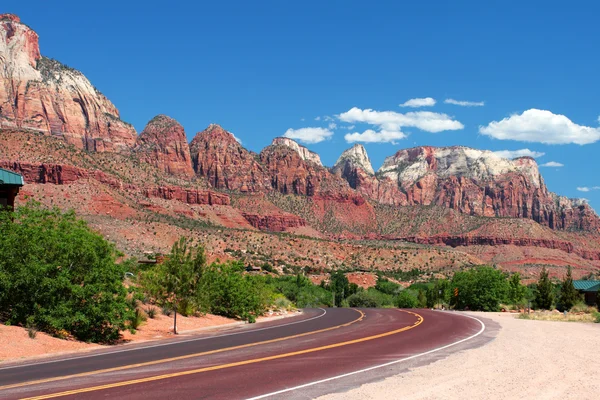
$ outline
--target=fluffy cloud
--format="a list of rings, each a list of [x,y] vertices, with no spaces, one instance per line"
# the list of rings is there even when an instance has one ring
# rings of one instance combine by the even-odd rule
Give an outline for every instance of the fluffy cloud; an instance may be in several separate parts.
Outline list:
[[[461,106],[466,107],[483,106],[486,104],[482,101],[477,102],[471,101],[461,101],[450,98],[444,100],[444,103],[449,104]]]
[[[358,141],[358,138],[368,139],[369,142],[387,142],[404,138],[406,136],[401,130],[402,127],[413,127],[422,130],[435,133],[447,130],[456,130],[463,129],[464,125],[446,114],[436,113],[427,111],[409,112],[404,114],[391,111],[377,111],[370,109],[361,109],[354,107],[348,111],[339,115],[338,118],[342,121],[349,123],[364,123],[376,126],[378,127],[378,133],[370,129],[361,134],[355,133],[346,135],[346,140]],[[380,136],[376,139],[373,135]]]
[[[329,129],[317,127],[308,127],[310,128],[292,129],[288,129],[283,136],[292,139],[300,141],[306,143],[310,144],[317,143],[321,142],[330,138],[334,134]]]
[[[593,187],[577,187],[577,190],[583,192],[589,192],[593,190],[600,190],[600,188],[599,186],[595,186]]]
[[[369,129],[361,133],[356,132],[352,133],[349,133],[344,136],[345,140],[349,143],[361,142],[366,143],[383,143],[388,142],[395,143],[395,141],[405,138],[406,136],[403,132],[399,131],[392,131],[382,130],[378,132]]]
[[[540,167],[562,167],[565,165],[559,162],[551,161],[540,165]]]
[[[493,153],[503,158],[512,159],[522,157],[529,157],[536,158],[541,157],[546,154],[542,152],[532,151],[528,149],[522,149],[518,150],[508,150],[496,151]]]
[[[320,115],[319,117],[318,115],[315,119],[315,121],[320,121],[321,119]]]
[[[337,124],[333,122],[331,122],[328,124],[328,128],[331,130],[333,130],[337,129]]]
[[[581,145],[593,143],[600,140],[600,129],[576,124],[564,115],[558,115],[546,110],[530,109],[521,114],[508,117],[500,121],[494,121],[485,126],[479,126],[479,132],[485,135],[502,140],[515,140],[529,142],[536,142],[548,144],[568,144],[572,143]]]
[[[433,106],[436,104],[436,100],[430,97],[425,97],[427,98],[417,98],[411,99],[402,104],[398,105],[401,107],[414,107],[412,108],[421,107]]]

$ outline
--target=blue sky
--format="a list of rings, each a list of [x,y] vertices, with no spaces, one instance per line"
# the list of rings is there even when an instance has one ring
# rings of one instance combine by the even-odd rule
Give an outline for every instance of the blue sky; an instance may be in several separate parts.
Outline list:
[[[555,162],[565,166],[541,169],[549,188],[562,195],[587,198],[596,209],[600,203],[600,180],[595,157],[599,154],[600,56],[598,50],[600,5],[590,1],[573,5],[556,1],[423,1],[419,2],[287,1],[251,2],[224,1],[201,4],[155,1],[52,2],[32,0],[7,4],[0,11],[15,13],[40,35],[41,53],[80,70],[120,109],[122,119],[134,124],[139,132],[153,116],[164,113],[178,120],[185,128],[189,139],[211,123],[218,123],[241,139],[246,148],[258,152],[276,136],[301,134],[313,141],[328,137],[319,143],[304,143],[321,155],[325,165],[332,165],[351,140],[388,140],[380,143],[364,143],[375,168],[398,149],[422,145],[463,145],[496,151],[525,149],[545,154],[537,159],[540,164]],[[399,107],[406,101],[431,97],[437,102],[432,107]],[[467,106],[444,103],[448,99],[484,104]]]

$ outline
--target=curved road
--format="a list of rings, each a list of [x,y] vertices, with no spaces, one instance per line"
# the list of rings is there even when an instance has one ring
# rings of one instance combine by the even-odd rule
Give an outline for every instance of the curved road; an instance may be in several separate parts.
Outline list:
[[[394,372],[394,366],[452,349],[458,350],[462,344],[476,339],[486,328],[480,320],[462,314],[427,310],[369,309],[308,309],[300,316],[267,323],[241,326],[227,330],[122,348],[105,350],[62,358],[45,359],[41,361],[0,366],[0,399],[22,398],[39,399],[59,398],[112,399],[116,398],[139,399],[181,399],[308,398],[386,376]]]

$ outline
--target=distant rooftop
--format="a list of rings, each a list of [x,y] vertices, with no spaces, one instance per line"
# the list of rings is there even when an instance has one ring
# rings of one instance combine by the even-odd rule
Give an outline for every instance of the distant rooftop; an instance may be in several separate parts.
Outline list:
[[[21,175],[11,171],[3,169],[0,168],[0,184],[9,185],[23,186],[24,184],[23,178]]]
[[[574,288],[578,290],[585,291],[597,291],[600,287],[600,281],[596,280],[574,280],[573,283]]]

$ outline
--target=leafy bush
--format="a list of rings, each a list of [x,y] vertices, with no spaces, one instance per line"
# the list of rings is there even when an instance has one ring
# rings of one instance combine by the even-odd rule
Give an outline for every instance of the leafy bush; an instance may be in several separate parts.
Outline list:
[[[379,277],[376,284],[375,288],[379,291],[390,295],[396,295],[401,292],[402,288],[400,285],[390,281],[388,279],[381,277]]]
[[[125,289],[122,284],[124,272],[120,265],[115,263],[116,253],[114,246],[89,229],[85,222],[77,219],[73,212],[63,213],[57,209],[51,210],[44,209],[38,204],[29,204],[12,213],[7,211],[0,211],[0,321],[23,325],[30,321],[43,331],[54,335],[64,331],[80,340],[95,342],[109,342],[117,339],[133,311],[127,306]]]
[[[267,283],[272,287],[274,291],[283,295],[297,306],[302,308],[307,307],[332,306],[333,300],[332,293],[321,286],[313,285],[309,279],[299,274],[295,276],[283,276],[275,278],[267,278]]]
[[[200,296],[206,297],[210,312],[218,315],[245,320],[253,322],[256,316],[261,315],[268,309],[272,295],[271,291],[267,286],[263,277],[242,274],[244,267],[241,262],[228,262],[230,263],[218,264],[214,263],[205,269]]]
[[[129,320],[129,325],[130,329],[135,330],[137,330],[146,319],[146,317],[140,310],[136,308],[131,316]]]
[[[412,291],[404,289],[400,292],[396,298],[396,304],[398,308],[415,308],[419,307],[419,301],[416,295]]]
[[[457,287],[459,296],[452,298],[452,303],[456,308],[463,309],[467,308],[471,310],[492,311],[498,311],[500,302],[505,299],[509,290],[509,286],[505,274],[489,266],[482,266],[466,271],[457,272],[452,279],[451,284],[453,289]]]

